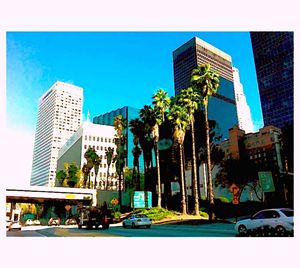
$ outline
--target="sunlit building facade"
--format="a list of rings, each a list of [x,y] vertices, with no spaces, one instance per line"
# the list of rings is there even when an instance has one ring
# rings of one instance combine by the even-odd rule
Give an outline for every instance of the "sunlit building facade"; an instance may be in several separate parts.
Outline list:
[[[78,129],[82,122],[83,90],[81,87],[58,81],[40,98],[39,103],[37,124],[35,136],[33,158],[31,178],[30,185],[47,186],[54,186],[55,184],[57,159],[58,152],[65,143]]]
[[[101,161],[98,172],[98,174],[95,174],[95,169],[91,169],[90,177],[93,188],[105,190],[107,184],[107,190],[118,190],[118,177],[115,170],[115,164],[111,163],[108,171],[108,166],[106,152],[110,146],[114,151],[114,155],[116,152],[116,147],[114,140],[116,133],[114,127],[105,125],[94,124],[90,122],[84,122],[75,134],[74,133],[60,150],[58,155],[57,170],[64,170],[65,163],[75,163],[81,170],[86,160],[84,156],[89,147],[94,148]]]
[[[233,67],[233,71],[234,87],[236,103],[237,107],[238,123],[239,128],[245,131],[246,133],[253,132],[254,130],[253,122],[252,121],[250,108],[248,104],[247,103],[246,97],[244,93],[243,86],[240,81],[239,72],[238,68]]]

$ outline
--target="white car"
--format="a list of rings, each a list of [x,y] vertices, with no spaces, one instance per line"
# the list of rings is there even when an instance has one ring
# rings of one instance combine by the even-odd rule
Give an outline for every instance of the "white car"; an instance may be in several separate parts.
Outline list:
[[[148,217],[142,214],[131,214],[125,219],[123,221],[122,225],[124,228],[129,227],[133,228],[138,227],[144,226],[145,227],[150,228],[152,223],[151,219]]]
[[[5,226],[9,229],[7,230],[10,231],[14,229],[21,230],[22,226],[21,226],[20,222],[16,221],[7,221],[7,225]]]
[[[263,229],[264,228],[268,228],[274,230],[278,233],[282,234],[288,232],[293,232],[294,226],[294,210],[287,208],[275,208],[273,209],[268,209],[262,210],[258,212],[249,218],[238,221],[235,225],[235,230],[241,235],[245,235],[249,233],[249,231],[258,230],[259,228]]]

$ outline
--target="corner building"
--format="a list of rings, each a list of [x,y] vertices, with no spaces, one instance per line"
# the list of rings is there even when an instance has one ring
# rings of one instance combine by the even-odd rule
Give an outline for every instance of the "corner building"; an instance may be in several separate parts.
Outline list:
[[[55,186],[56,171],[58,152],[65,143],[77,130],[80,126],[82,122],[83,93],[83,89],[77,86],[58,81],[40,98],[39,103],[37,124],[35,136],[33,158],[31,178],[30,185],[45,186]]]
[[[219,74],[220,84],[216,95],[211,97],[208,108],[208,115],[210,120],[216,120],[220,133],[225,139],[228,135],[228,129],[230,128],[238,122],[237,117],[237,110],[235,98],[233,79],[232,61],[231,56],[197,37],[193,37],[192,39],[178,48],[173,53],[173,64],[174,74],[175,94],[179,94],[181,90],[190,86],[191,86],[191,74],[193,69],[202,64],[211,64],[211,69]]]
[[[294,112],[294,59],[294,55],[293,32],[252,32],[250,33],[256,69],[258,83],[264,122],[264,126],[272,125],[281,128],[293,122]]]
[[[57,170],[64,170],[64,163],[75,163],[81,170],[86,160],[84,156],[89,147],[94,148],[101,161],[97,175],[93,168],[90,175],[91,176],[91,180],[95,189],[106,190],[106,181],[108,184],[107,190],[117,190],[119,181],[116,172],[115,165],[112,161],[108,175],[108,165],[106,155],[106,150],[110,147],[114,149],[114,155],[116,151],[116,146],[114,142],[116,132],[114,127],[105,125],[93,124],[89,122],[84,122],[82,125],[63,146],[58,153]]]

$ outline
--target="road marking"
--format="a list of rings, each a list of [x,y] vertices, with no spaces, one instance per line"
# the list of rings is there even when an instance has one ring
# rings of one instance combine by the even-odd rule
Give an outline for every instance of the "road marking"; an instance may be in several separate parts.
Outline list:
[[[80,231],[76,229],[76,231],[73,229],[68,229],[62,228],[64,229],[56,229],[54,232],[55,235],[67,237],[86,237],[84,236],[91,237],[118,237],[118,235],[110,234],[111,233],[96,232],[86,231],[84,230]]]

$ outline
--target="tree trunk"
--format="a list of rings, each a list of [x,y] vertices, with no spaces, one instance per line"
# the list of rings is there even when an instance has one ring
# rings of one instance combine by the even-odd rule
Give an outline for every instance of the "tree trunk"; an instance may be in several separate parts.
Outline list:
[[[207,156],[207,163],[208,181],[208,187],[210,208],[210,215],[209,215],[211,220],[215,219],[215,216],[213,211],[214,201],[214,197],[213,186],[211,168],[210,147],[209,127],[208,118],[208,109],[207,105],[204,105],[205,120],[206,138]]]
[[[192,143],[192,166],[193,170],[192,175],[193,188],[194,196],[194,214],[198,216],[200,215],[199,208],[199,203],[198,188],[197,175],[197,171],[196,166],[197,168],[196,161],[196,152],[195,145],[194,126],[194,118],[192,118],[191,121],[191,125]]]
[[[107,171],[106,182],[105,189],[107,192],[108,188],[108,184],[109,172],[109,165]]]
[[[180,171],[181,181],[182,199],[182,213],[186,215],[187,214],[186,197],[186,193],[185,179],[184,174],[183,157],[183,148],[182,144],[179,144],[180,160]]]
[[[121,213],[122,203],[122,171],[119,176],[119,199],[120,211]]]
[[[137,172],[137,191],[138,191],[142,190],[140,188],[140,170],[139,165],[139,161],[138,159]]]
[[[156,161],[157,171],[157,175],[158,191],[158,202],[157,207],[161,208],[161,182],[160,173],[159,156],[159,152],[157,142],[155,142],[155,147],[154,145],[155,149]]]

